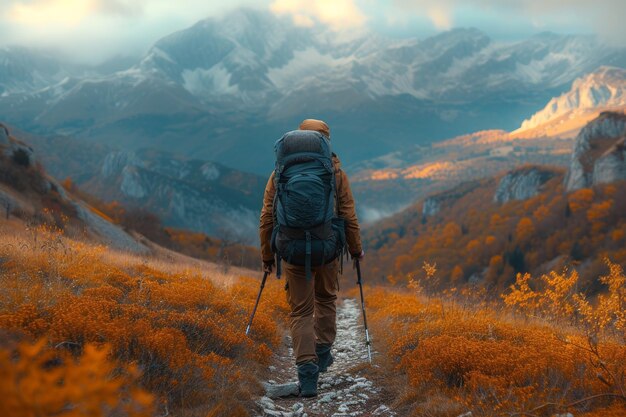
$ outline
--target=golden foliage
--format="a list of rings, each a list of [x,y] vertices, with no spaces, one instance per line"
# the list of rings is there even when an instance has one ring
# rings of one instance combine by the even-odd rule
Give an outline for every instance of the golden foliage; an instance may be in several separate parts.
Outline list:
[[[30,417],[43,416],[82,417],[100,417],[118,414],[137,417],[153,415],[153,397],[138,386],[138,373],[133,366],[121,367],[109,360],[109,350],[88,344],[84,346],[83,353],[76,359],[63,350],[57,351],[46,349],[46,341],[42,339],[33,345],[21,343],[15,352],[8,350],[0,350],[0,415]]]
[[[371,275],[383,277],[393,275],[397,283],[405,281],[397,277],[419,274],[423,261],[437,262],[441,273],[440,290],[448,286],[462,286],[470,281],[482,280],[495,295],[514,282],[518,273],[540,273],[579,261],[580,286],[592,286],[591,291],[600,291],[596,278],[603,257],[608,256],[617,264],[626,266],[626,251],[623,244],[626,234],[626,193],[616,192],[625,185],[618,183],[580,190],[567,194],[563,188],[562,177],[558,175],[545,184],[541,193],[524,201],[511,201],[501,204],[492,202],[498,181],[486,180],[462,185],[444,194],[439,212],[432,216],[421,215],[421,205],[412,206],[405,214],[392,217],[364,231],[365,241],[371,253]],[[458,267],[462,269],[464,278],[461,282],[451,282],[459,276],[452,272]]]
[[[606,259],[605,263],[609,271],[607,275],[599,277],[599,282],[605,286],[606,291],[600,294],[593,300],[577,290],[579,279],[578,273],[574,270],[570,271],[565,270],[561,273],[552,272],[543,275],[538,279],[534,279],[528,274],[518,274],[515,284],[510,287],[510,291],[502,296],[505,304],[515,308],[528,316],[535,316],[539,315],[545,318],[562,318],[571,320],[576,324],[584,324],[588,330],[596,337],[600,333],[608,329],[621,333],[622,338],[626,341],[626,279],[622,267]]]
[[[481,295],[475,290],[450,290],[438,298],[381,289],[369,289],[367,301],[376,339],[373,343],[391,358],[389,372],[405,374],[409,387],[398,402],[407,409],[403,415],[444,417],[450,413],[433,411],[432,398],[440,398],[439,403],[447,403],[455,410],[469,410],[476,416],[529,415],[546,417],[569,411],[587,416],[626,416],[626,320],[626,279],[620,265],[606,261],[609,273],[599,279],[607,292],[593,299],[578,292],[579,277],[575,270],[549,273],[534,279],[530,274],[518,274],[515,284],[503,296],[504,306],[480,301]]]
[[[174,268],[158,269],[150,259],[128,261],[128,255],[116,255],[107,249],[69,240],[51,231],[37,230],[37,243],[26,241],[0,242],[0,288],[0,328],[19,339],[48,341],[44,345],[38,344],[37,357],[50,358],[46,346],[56,346],[55,355],[63,360],[63,371],[57,370],[41,384],[51,384],[58,372],[68,372],[67,391],[80,390],[85,383],[74,383],[75,364],[80,364],[85,375],[97,379],[110,388],[126,402],[131,402],[134,394],[116,379],[107,379],[112,368],[105,364],[106,356],[120,364],[116,369],[137,369],[136,378],[138,384],[154,395],[162,408],[206,408],[207,412],[225,400],[222,392],[229,391],[234,400],[220,416],[232,415],[229,410],[242,409],[256,382],[243,369],[253,370],[268,363],[270,348],[281,341],[276,317],[288,309],[280,284],[267,283],[265,296],[259,308],[250,337],[244,335],[245,325],[258,289],[258,280],[244,279],[228,287],[204,278],[196,268],[179,268],[180,272],[173,272]],[[89,373],[86,362],[100,363],[101,373]],[[10,360],[13,354],[0,348],[3,360]],[[57,396],[70,404],[77,397]],[[109,415],[115,415],[107,404],[101,408]],[[103,401],[109,405],[108,391],[103,391]],[[0,407],[4,407],[7,396],[0,396]],[[66,415],[100,415],[89,412]]]

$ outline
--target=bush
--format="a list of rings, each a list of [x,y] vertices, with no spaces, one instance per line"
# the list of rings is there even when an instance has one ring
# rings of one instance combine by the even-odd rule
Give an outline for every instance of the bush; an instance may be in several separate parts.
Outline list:
[[[280,343],[280,334],[274,315],[287,309],[281,289],[270,285],[260,306],[250,338],[244,335],[245,325],[258,289],[258,281],[242,279],[227,288],[203,277],[198,269],[182,265],[179,272],[170,272],[174,265],[152,266],[149,259],[129,259],[127,255],[111,253],[106,249],[64,239],[52,230],[39,230],[37,244],[25,242],[0,245],[0,258],[4,259],[0,276],[0,327],[15,337],[30,340],[46,340],[44,347],[37,345],[43,353],[55,345],[68,365],[73,357],[79,362],[84,352],[96,353],[88,346],[106,347],[110,358],[126,368],[136,364],[138,384],[154,395],[158,404],[169,409],[203,409],[207,412],[229,400],[226,411],[215,416],[230,416],[231,410],[244,409],[256,387],[254,376],[271,359],[271,349]],[[44,378],[41,384],[53,384],[52,380]],[[0,407],[9,399],[0,396]],[[11,353],[4,349],[5,358],[12,357]]]
[[[398,400],[401,408],[406,407],[406,415],[421,416],[448,416],[450,409],[472,411],[474,416],[519,415],[546,416],[572,411],[576,416],[585,411],[585,416],[626,416],[626,317],[623,309],[626,304],[626,279],[620,266],[607,261],[609,273],[599,279],[607,290],[595,300],[576,292],[578,275],[570,272],[547,274],[535,280],[529,274],[519,274],[515,285],[503,296],[506,306],[469,300],[483,297],[471,290],[451,291],[437,298],[424,298],[418,281],[410,285],[420,295],[379,290],[367,291],[374,336],[378,336],[377,348],[384,347],[390,360],[386,365],[389,373],[403,374],[409,387]],[[439,398],[439,404],[449,404],[439,413],[433,403],[433,398]]]
[[[18,148],[13,152],[12,157],[13,161],[17,164],[25,167],[29,167],[31,162],[29,153],[24,149],[20,148]]]

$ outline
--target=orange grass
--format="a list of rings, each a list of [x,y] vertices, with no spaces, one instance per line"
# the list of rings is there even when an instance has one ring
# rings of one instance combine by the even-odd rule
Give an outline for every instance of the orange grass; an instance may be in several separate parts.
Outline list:
[[[271,357],[271,349],[279,343],[281,334],[276,317],[286,317],[286,305],[280,285],[269,281],[249,338],[244,335],[245,325],[258,289],[258,280],[222,275],[214,265],[208,272],[202,268],[211,264],[193,261],[173,255],[168,260],[111,251],[107,248],[65,238],[60,231],[38,226],[36,241],[33,232],[16,234],[17,226],[4,223],[2,227],[14,235],[0,234],[0,329],[6,341],[0,344],[0,359],[5,376],[0,391],[0,410],[11,410],[1,415],[57,415],[61,416],[122,415],[142,415],[155,408],[160,414],[181,415],[246,416],[251,394],[257,390],[255,376]],[[17,401],[9,400],[11,392],[21,392],[33,384],[40,384],[32,390],[42,390],[49,384],[53,398],[28,395]],[[90,385],[96,389],[102,383],[102,391],[97,395],[81,386]]]
[[[452,291],[437,297],[428,297],[421,293],[394,290],[366,289],[367,305],[370,311],[375,347],[386,354],[388,371],[404,376],[407,388],[398,396],[396,405],[408,416],[447,416],[460,410],[471,411],[473,416],[550,416],[567,412],[588,417],[626,416],[626,330],[625,326],[626,288],[624,274],[620,266],[607,261],[609,273],[599,279],[606,288],[604,295],[592,300],[575,291],[578,275],[566,271],[535,278],[521,274],[516,284],[503,295],[505,305],[469,300],[473,295],[469,289],[460,294]]]

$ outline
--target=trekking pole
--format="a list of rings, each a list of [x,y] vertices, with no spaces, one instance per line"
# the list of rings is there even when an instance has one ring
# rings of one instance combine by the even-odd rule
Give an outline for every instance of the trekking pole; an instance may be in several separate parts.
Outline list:
[[[371,348],[371,343],[367,323],[365,307],[361,274],[360,263],[359,259],[356,259],[356,267],[358,280],[357,282],[359,286],[360,290],[361,303],[363,318],[366,337],[366,346],[367,346],[369,362],[372,363]]]
[[[260,301],[261,295],[264,288],[267,277],[269,273],[269,272],[265,271],[261,284],[254,308],[251,315],[245,332],[246,336],[248,335],[255,315],[257,310],[258,305]]]

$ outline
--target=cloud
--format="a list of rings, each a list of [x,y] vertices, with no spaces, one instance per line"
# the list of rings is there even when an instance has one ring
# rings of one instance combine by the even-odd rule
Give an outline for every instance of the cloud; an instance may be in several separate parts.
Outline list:
[[[173,2],[169,0],[0,0],[0,46],[16,44],[34,48],[59,50],[83,62],[96,63],[115,55],[140,55],[151,45],[160,38],[189,26],[201,19],[222,14],[227,10],[240,6],[257,6],[267,7],[269,0],[238,0],[235,4],[224,2],[201,0],[185,0],[181,2]]]
[[[450,30],[453,26],[453,19],[451,10],[441,6],[430,7],[427,11],[427,15],[435,27],[440,30]]]
[[[32,2],[17,2],[10,7],[7,13],[8,19],[11,22],[27,26],[51,23],[58,25],[75,25],[79,23],[97,8],[97,2],[94,0],[43,0]]]
[[[116,0],[22,0],[10,2],[6,12],[6,16],[10,22],[26,25],[53,24],[51,25],[75,25],[96,14],[128,16],[135,16],[140,14],[143,8],[143,1]]]
[[[469,12],[487,14],[498,18],[502,26],[512,19],[525,18],[528,24],[538,28],[551,29],[557,27],[579,28],[579,32],[588,31],[594,31],[606,37],[626,44],[626,26],[623,22],[626,11],[626,0],[597,0],[593,1],[585,0],[390,0],[395,13],[403,14],[408,12],[418,16],[424,16],[429,18],[434,27],[441,29],[446,29],[454,25],[457,16],[459,21]]]
[[[96,62],[114,55],[139,55],[161,37],[189,26],[206,17],[219,15],[230,9],[245,6],[269,9],[276,15],[289,16],[298,26],[309,27],[323,23],[335,29],[347,29],[368,26],[385,33],[404,35],[429,35],[434,30],[446,30],[456,26],[476,26],[488,32],[506,37],[516,30],[515,36],[526,36],[539,30],[550,30],[560,32],[597,32],[614,41],[626,46],[626,26],[622,23],[626,12],[626,0],[374,0],[235,0],[228,2],[205,0],[185,0],[177,2],[170,0],[0,0],[0,45],[17,44],[32,47],[61,49],[83,61]]]
[[[277,15],[291,15],[295,24],[302,26],[312,26],[316,20],[337,29],[360,27],[366,23],[367,19],[365,15],[353,0],[274,0],[270,5],[270,10]]]

